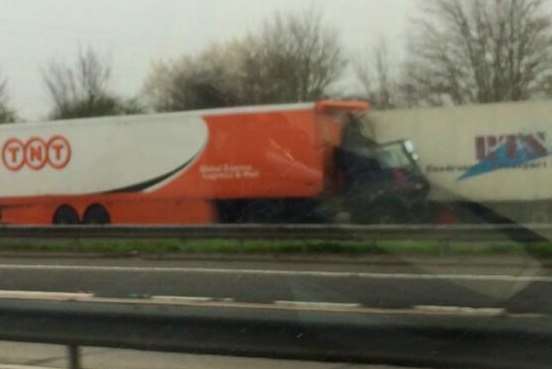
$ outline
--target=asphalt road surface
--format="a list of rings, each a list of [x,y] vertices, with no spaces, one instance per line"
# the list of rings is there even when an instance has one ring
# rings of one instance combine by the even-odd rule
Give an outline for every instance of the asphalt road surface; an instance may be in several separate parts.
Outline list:
[[[0,262],[0,291],[26,291],[83,293],[102,298],[152,298],[179,301],[262,304],[269,304],[283,307],[292,305],[310,307],[344,307],[370,309],[416,309],[435,308],[502,309],[513,314],[550,314],[552,310],[552,273],[537,262],[522,262],[506,263],[501,261],[494,265],[473,262],[428,264],[352,262],[288,262],[268,261],[264,262],[159,260],[125,259],[60,259],[2,258]]]

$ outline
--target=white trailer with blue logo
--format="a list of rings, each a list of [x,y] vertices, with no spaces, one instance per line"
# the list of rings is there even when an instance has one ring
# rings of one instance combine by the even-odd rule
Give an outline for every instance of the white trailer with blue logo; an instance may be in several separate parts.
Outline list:
[[[457,204],[468,204],[480,206],[513,221],[527,223],[552,223],[552,103],[548,101],[535,102],[486,104],[457,107],[426,108],[371,112],[366,117],[365,134],[382,142],[408,138],[414,143],[419,157],[419,163],[432,188],[430,198],[434,203],[449,205],[448,209],[455,209]]]

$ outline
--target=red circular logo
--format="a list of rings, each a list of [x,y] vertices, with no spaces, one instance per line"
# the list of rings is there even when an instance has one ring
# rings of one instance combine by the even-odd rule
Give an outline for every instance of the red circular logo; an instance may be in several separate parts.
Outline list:
[[[33,170],[41,170],[47,165],[54,169],[60,170],[65,168],[69,164],[72,154],[71,146],[68,140],[64,137],[60,135],[55,135],[47,141],[38,137],[31,137],[26,143],[16,138],[10,138],[4,143],[2,151],[2,161],[5,167],[11,171],[18,171],[26,166]]]
[[[50,166],[56,169],[60,170],[66,167],[70,161],[72,154],[71,147],[68,141],[65,137],[59,135],[55,135],[49,140],[47,145],[48,149],[48,157]]]
[[[25,162],[27,166],[34,170],[39,170],[43,168],[48,163],[47,150],[47,146],[46,142],[42,139],[37,137],[33,137],[29,139],[25,145]]]
[[[8,169],[12,171],[17,171],[21,169],[25,164],[25,144],[20,140],[15,138],[11,138],[5,142],[2,151],[2,159],[4,166]]]

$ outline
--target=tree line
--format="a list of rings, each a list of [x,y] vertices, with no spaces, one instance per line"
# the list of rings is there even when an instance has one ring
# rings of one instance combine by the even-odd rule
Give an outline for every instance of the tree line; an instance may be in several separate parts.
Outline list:
[[[550,0],[429,0],[421,2],[419,15],[411,20],[407,45],[400,59],[391,50],[389,41],[383,39],[362,58],[349,58],[337,30],[325,24],[321,14],[312,9],[297,13],[277,13],[264,21],[258,30],[228,42],[212,44],[197,55],[184,55],[175,60],[159,61],[153,66],[145,80],[141,98],[127,99],[113,92],[109,86],[113,68],[91,48],[80,50],[73,64],[53,62],[42,70],[43,83],[53,103],[49,115],[50,120],[109,115],[134,114],[150,111],[174,111],[246,105],[302,102],[331,97],[338,98],[355,97],[369,100],[377,109],[516,101],[550,97],[552,93],[552,25],[549,11]],[[0,78],[0,122],[15,122],[21,119],[10,104],[6,78]],[[356,92],[337,84],[350,67],[362,91]]]

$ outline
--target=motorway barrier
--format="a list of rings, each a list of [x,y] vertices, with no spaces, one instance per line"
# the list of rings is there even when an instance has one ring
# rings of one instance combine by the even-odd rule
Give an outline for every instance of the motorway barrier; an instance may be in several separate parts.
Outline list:
[[[422,315],[376,315],[332,312],[328,313],[305,311],[268,311],[264,309],[255,309],[154,306],[119,303],[49,302],[43,301],[1,300],[0,305],[0,340],[63,345],[68,347],[69,369],[82,369],[79,347],[102,347],[151,351],[320,361],[379,364],[426,368],[548,369],[552,360],[552,321],[546,317],[537,317]]]

